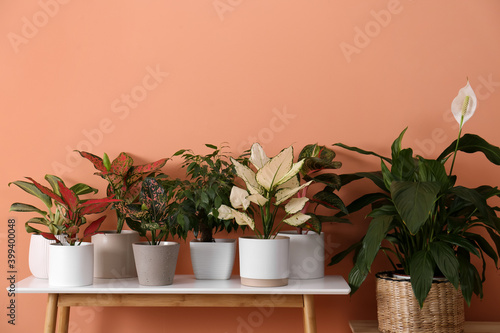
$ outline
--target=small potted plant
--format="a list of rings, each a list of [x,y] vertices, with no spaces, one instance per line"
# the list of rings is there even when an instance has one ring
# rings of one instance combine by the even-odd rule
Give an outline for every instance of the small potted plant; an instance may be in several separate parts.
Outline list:
[[[230,205],[229,198],[234,178],[234,169],[227,155],[221,152],[226,146],[219,147],[209,144],[205,145],[212,151],[205,155],[197,155],[191,150],[180,150],[173,156],[181,156],[183,160],[182,166],[186,171],[186,178],[179,190],[177,196],[179,204],[177,211],[177,217],[179,221],[187,221],[189,229],[193,231],[196,238],[190,242],[190,251],[193,270],[196,279],[230,279],[236,251],[236,239],[217,239],[213,237],[214,233],[223,230],[230,232],[238,228],[238,224],[230,220],[222,220],[218,218],[218,208],[223,204]]]
[[[293,146],[288,147],[272,158],[268,158],[260,144],[256,143],[252,145],[249,161],[255,168],[256,172],[249,167],[231,157],[237,175],[246,183],[246,190],[236,186],[231,189],[230,200],[232,207],[222,204],[218,210],[220,219],[234,219],[240,225],[248,225],[255,233],[255,237],[239,237],[240,270],[241,283],[248,286],[282,286],[288,284],[289,266],[289,238],[276,235],[283,223],[295,226],[302,225],[312,217],[301,212],[308,200],[308,197],[298,198],[292,198],[301,190],[309,185],[311,181],[300,185],[297,175],[302,167],[304,160],[293,164]],[[256,206],[262,221],[262,229],[256,228],[254,219],[246,212],[252,203]],[[284,208],[285,216],[280,220],[276,217],[280,207]]]
[[[116,230],[110,231],[103,231],[93,236],[91,241],[94,245],[96,255],[94,263],[94,276],[100,278],[125,278],[137,276],[132,248],[132,244],[139,241],[139,235],[136,231],[123,229],[125,222],[125,211],[123,207],[136,201],[140,191],[143,179],[148,176],[155,175],[165,164],[168,159],[164,158],[155,162],[142,165],[135,165],[132,157],[126,153],[122,152],[111,162],[107,154],[105,152],[102,158],[87,152],[79,151],[80,155],[91,162],[98,171],[96,174],[108,182],[107,191],[107,196],[112,196],[120,201],[113,204],[111,208],[116,212],[117,222]]]
[[[146,237],[148,241],[133,243],[133,250],[138,276],[139,284],[144,285],[153,286],[168,285],[173,283],[175,271],[180,244],[172,241],[165,241],[169,235],[184,234],[173,213],[177,206],[175,199],[175,194],[178,187],[178,180],[163,180],[161,185],[159,180],[152,177],[147,177],[142,184],[138,202],[124,206],[127,218],[136,223],[131,224],[138,232]]]
[[[52,227],[57,229],[64,236],[62,241],[55,237],[54,232],[46,233],[42,232],[43,236],[57,243],[49,245],[49,268],[48,272],[49,284],[60,286],[81,286],[93,284],[93,247],[91,243],[82,242],[84,237],[94,235],[105,218],[104,215],[87,226],[83,233],[83,238],[79,235],[82,228],[87,222],[86,215],[103,213],[111,203],[119,200],[110,198],[94,199],[82,199],[78,196],[80,184],[73,190],[65,185],[58,177],[49,177],[52,189],[44,186],[32,179],[28,178],[39,191],[51,199],[56,206],[56,213],[64,217],[60,224],[53,224]],[[84,192],[89,191],[90,187],[84,186]]]
[[[332,258],[331,264],[339,263],[349,252],[354,251],[354,266],[348,277],[352,292],[356,291],[364,281],[378,252],[386,254],[393,267],[400,274],[388,273],[377,273],[377,294],[379,329],[385,332],[395,332],[411,328],[415,332],[434,331],[463,332],[464,312],[463,298],[470,305],[472,294],[483,297],[482,284],[485,278],[486,257],[491,257],[497,266],[500,247],[500,220],[496,212],[499,208],[488,205],[488,200],[500,194],[499,188],[486,185],[473,188],[457,185],[458,179],[453,170],[458,151],[469,153],[482,152],[488,160],[496,165],[500,165],[500,149],[476,135],[470,134],[461,135],[463,124],[474,114],[477,100],[468,82],[452,103],[452,111],[459,124],[459,136],[435,159],[428,159],[421,156],[414,156],[411,148],[402,149],[401,144],[406,128],[391,145],[392,157],[385,157],[376,153],[341,144],[336,145],[357,153],[376,156],[381,159],[381,170],[376,172],[362,172],[342,176],[344,185],[352,181],[366,178],[372,181],[382,191],[363,195],[348,206],[349,212],[354,212],[370,204],[372,208],[368,215],[371,219],[368,229],[362,240]],[[473,257],[480,257],[483,269],[478,270],[473,264]],[[395,306],[404,294],[412,296],[405,298],[406,307]],[[488,234],[496,248],[496,250],[483,236]],[[432,305],[425,299],[432,299]],[[401,313],[394,312],[399,308]]]
[[[336,193],[340,188],[341,181],[339,176],[331,171],[340,168],[342,164],[338,161],[334,161],[336,154],[332,149],[316,144],[308,144],[300,151],[299,160],[305,160],[298,176],[301,182],[313,181],[312,185],[303,189],[296,195],[300,198],[308,196],[307,192],[315,183],[324,187],[311,197],[302,210],[303,213],[312,217],[306,222],[295,230],[281,231],[278,235],[288,236],[290,240],[290,278],[297,279],[314,279],[324,277],[325,256],[324,245],[324,234],[322,230],[322,224],[326,222],[337,222],[346,223],[350,221],[332,214],[324,215],[318,214],[317,210],[319,206],[324,207],[329,210],[341,211],[347,213],[344,203]],[[311,207],[314,207],[313,212],[308,212]]]
[[[10,211],[17,212],[35,213],[39,216],[30,218],[25,224],[25,228],[27,232],[32,234],[30,242],[29,259],[29,268],[34,277],[48,279],[48,258],[49,244],[57,241],[46,239],[43,234],[51,234],[63,241],[65,236],[61,234],[63,226],[66,221],[65,208],[62,204],[51,196],[41,191],[33,182],[21,181],[15,181],[8,184],[13,184],[40,200],[43,205],[38,207],[29,204],[16,202],[11,205]],[[82,183],[79,183],[70,187],[70,190],[78,196],[98,192],[98,190]],[[51,192],[59,196],[60,192],[58,182],[64,184],[63,180],[56,176],[47,174],[45,178],[52,188]]]

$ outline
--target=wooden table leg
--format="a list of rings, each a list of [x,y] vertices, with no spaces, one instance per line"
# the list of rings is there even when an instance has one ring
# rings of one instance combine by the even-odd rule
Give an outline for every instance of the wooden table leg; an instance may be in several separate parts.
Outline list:
[[[44,330],[45,333],[55,333],[56,323],[57,314],[57,310],[58,294],[48,294],[48,300],[46,310],[46,314]]]
[[[317,333],[316,320],[314,301],[314,295],[303,295],[304,306],[303,310],[304,320],[304,332],[307,333]]]
[[[59,307],[59,311],[57,323],[57,332],[60,333],[67,333],[68,331],[69,323],[70,307],[68,306],[61,306],[63,307]]]

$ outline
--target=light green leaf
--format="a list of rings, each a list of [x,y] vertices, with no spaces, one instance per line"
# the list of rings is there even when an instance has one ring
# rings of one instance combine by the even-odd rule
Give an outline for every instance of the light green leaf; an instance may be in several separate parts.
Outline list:
[[[8,184],[13,184],[17,186],[26,192],[37,197],[37,198],[41,199],[44,204],[48,207],[52,207],[52,199],[47,195],[41,192],[34,184],[23,181],[15,181]]]
[[[293,164],[293,147],[291,146],[281,151],[278,155],[277,155],[272,158],[261,168],[257,171],[256,175],[256,179],[259,184],[268,191],[270,191],[281,184],[287,181],[293,177],[285,178],[292,168]],[[300,166],[295,174],[300,171]]]
[[[250,194],[263,194],[264,191],[257,181],[256,178],[256,174],[248,167],[242,164],[233,158],[231,156],[231,160],[235,168],[236,173],[238,177],[242,178],[245,183]]]
[[[296,188],[285,188],[278,191],[277,190],[276,196],[276,200],[275,205],[279,205],[283,202],[290,198],[304,188],[310,185],[312,181],[310,181]]]
[[[290,215],[300,212],[304,207],[309,200],[306,196],[301,198],[294,198],[289,201],[285,206],[284,208],[286,213]]]
[[[262,168],[269,160],[269,158],[264,151],[262,147],[259,143],[254,143],[251,148],[251,152],[250,161],[257,169],[258,170]]]
[[[292,216],[283,220],[283,222],[284,222],[292,226],[297,226],[301,225],[306,222],[311,218],[311,216],[299,212]]]
[[[18,203],[13,203],[11,206],[9,211],[22,212],[36,212],[42,215],[47,215],[47,212],[39,209],[39,208],[36,207],[28,204]]]

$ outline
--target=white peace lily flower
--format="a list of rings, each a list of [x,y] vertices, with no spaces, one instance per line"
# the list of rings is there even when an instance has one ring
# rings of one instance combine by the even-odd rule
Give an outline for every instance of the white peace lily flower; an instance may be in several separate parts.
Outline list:
[[[308,221],[311,217],[311,216],[304,214],[299,212],[292,216],[288,218],[283,220],[283,222],[293,226],[299,226],[303,224]]]
[[[281,151],[278,155],[277,155],[269,160],[262,168],[257,171],[256,178],[257,183],[268,191],[272,190],[296,176],[302,167],[304,160],[302,160],[294,164],[293,161],[293,147],[291,146]]]
[[[458,124],[462,125],[471,118],[475,111],[477,106],[477,99],[475,94],[473,90],[468,81],[467,82],[466,86],[460,89],[457,95],[452,102],[451,106],[451,110]],[[461,119],[463,115],[463,120]]]
[[[294,198],[289,201],[285,206],[284,208],[286,213],[289,215],[295,214],[301,211],[309,200],[306,196],[301,198]]]
[[[253,219],[245,213],[239,211],[225,205],[221,205],[218,210],[219,214],[219,218],[225,220],[234,218],[237,224],[241,225],[245,225],[249,226],[253,231],[255,227],[255,223]]]
[[[269,160],[269,158],[265,153],[262,147],[259,143],[254,143],[251,148],[251,152],[250,161],[257,169],[258,170],[262,168]]]
[[[248,208],[250,204],[250,200],[248,198],[249,194],[247,191],[236,186],[233,186],[231,190],[230,197],[230,201],[233,208],[238,209],[243,208],[241,209],[245,210]]]
[[[311,181],[308,182],[298,187],[292,188],[283,188],[276,192],[276,200],[275,205],[278,205],[282,203],[290,198],[304,188],[308,186],[313,182]]]

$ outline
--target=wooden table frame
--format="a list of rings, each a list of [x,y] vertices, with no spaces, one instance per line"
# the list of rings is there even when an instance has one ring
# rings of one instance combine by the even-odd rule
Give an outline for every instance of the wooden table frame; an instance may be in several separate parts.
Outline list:
[[[45,333],[55,333],[57,324],[57,333],[67,333],[69,324],[70,306],[123,307],[253,307],[253,304],[271,300],[270,295],[216,295],[194,294],[180,295],[158,294],[115,294],[109,295],[104,299],[101,294],[49,294],[47,306],[44,330]],[[303,313],[304,333],[316,333],[316,319],[314,303],[314,295],[281,295],[280,300],[272,299],[273,306],[287,308],[303,308]]]
[[[234,276],[228,280],[197,280],[191,275],[176,275],[172,286],[148,287],[139,285],[136,279],[94,279],[94,285],[79,287],[57,287],[49,285],[47,280],[37,279],[31,276],[19,282],[16,287],[18,293],[41,293],[48,294],[44,329],[45,333],[68,332],[71,307],[77,306],[84,307],[245,307],[258,307],[262,304],[270,304],[274,307],[281,308],[301,308],[303,312],[304,333],[317,333],[314,295],[347,295],[351,292],[349,286],[341,276],[327,276],[321,279],[309,280],[289,280],[288,286],[271,288],[241,286],[238,276]]]

